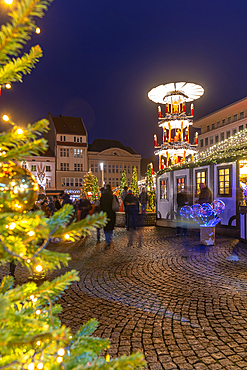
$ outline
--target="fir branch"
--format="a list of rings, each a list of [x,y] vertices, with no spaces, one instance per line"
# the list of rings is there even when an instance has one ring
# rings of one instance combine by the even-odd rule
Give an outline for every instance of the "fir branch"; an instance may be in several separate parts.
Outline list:
[[[25,54],[20,58],[14,59],[0,69],[0,85],[6,84],[8,82],[22,82],[22,75],[30,74],[32,69],[38,61],[42,56],[42,51],[39,45],[35,45],[37,46],[31,48],[29,54]]]

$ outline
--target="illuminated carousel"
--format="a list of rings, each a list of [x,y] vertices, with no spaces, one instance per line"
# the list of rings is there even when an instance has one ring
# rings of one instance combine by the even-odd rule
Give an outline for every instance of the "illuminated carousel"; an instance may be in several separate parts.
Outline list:
[[[199,85],[193,83],[181,82],[177,82],[158,86],[149,91],[148,98],[155,103],[161,104],[165,104],[165,111],[163,114],[160,106],[158,106],[158,126],[162,128],[163,132],[163,138],[161,146],[157,144],[157,136],[154,134],[154,139],[155,155],[159,155],[159,170],[170,164],[176,164],[184,162],[189,155],[193,161],[193,154],[197,152],[198,140],[198,134],[196,132],[195,145],[190,144],[189,128],[193,123],[193,104],[191,104],[190,111],[190,115],[186,115],[185,103],[191,102],[201,97],[204,93],[204,89]]]

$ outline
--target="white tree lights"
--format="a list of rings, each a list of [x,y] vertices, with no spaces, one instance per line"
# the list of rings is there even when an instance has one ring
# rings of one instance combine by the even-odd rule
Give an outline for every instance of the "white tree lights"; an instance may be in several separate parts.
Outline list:
[[[194,146],[189,143],[189,126],[193,124],[193,104],[191,104],[190,115],[186,115],[185,102],[191,102],[199,98],[204,94],[204,89],[199,85],[192,83],[180,82],[163,85],[160,85],[150,90],[148,94],[149,99],[156,103],[165,104],[165,111],[162,116],[162,111],[160,106],[158,106],[158,126],[162,128],[163,132],[162,139],[162,144],[158,146],[156,134],[154,138],[155,155],[159,155],[159,170],[163,169],[165,165],[168,166],[171,159],[171,164],[183,163],[187,157],[197,152],[198,138],[198,134],[196,134],[196,145]]]

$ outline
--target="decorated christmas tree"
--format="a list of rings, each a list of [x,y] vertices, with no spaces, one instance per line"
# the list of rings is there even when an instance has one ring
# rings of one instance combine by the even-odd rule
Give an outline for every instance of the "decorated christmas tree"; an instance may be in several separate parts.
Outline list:
[[[92,201],[94,204],[97,199],[99,200],[99,188],[98,179],[95,175],[94,180],[92,192]]]
[[[153,211],[155,208],[156,199],[155,194],[155,190],[153,181],[152,170],[152,165],[150,164],[149,163],[147,167],[146,182],[146,188],[149,199],[149,208]]]
[[[122,193],[125,186],[127,186],[126,172],[127,171],[123,170],[121,178],[120,187],[119,193],[121,196],[121,192]]]
[[[136,167],[134,167],[132,175],[131,188],[132,190],[134,195],[138,194],[139,195],[138,181],[137,176],[137,172]]]
[[[140,367],[144,364],[143,356],[137,353],[128,357],[110,359],[109,355],[101,356],[109,347],[109,342],[105,339],[95,338],[91,336],[97,325],[96,321],[92,320],[85,324],[76,334],[72,335],[70,329],[61,324],[58,315],[61,311],[61,306],[55,302],[71,282],[79,280],[77,272],[73,270],[64,274],[51,281],[46,281],[39,286],[33,281],[14,287],[14,278],[10,276],[4,276],[1,268],[0,299],[0,344],[1,348],[0,365],[1,369],[29,370],[40,369],[128,369]],[[49,218],[45,218],[43,211],[30,211],[37,197],[38,186],[33,175],[16,164],[26,156],[38,155],[46,150],[46,143],[44,139],[38,137],[47,130],[48,120],[42,120],[32,125],[28,124],[23,130],[11,121],[12,129],[5,133],[0,134],[0,258],[1,266],[11,263],[17,264],[28,269],[31,276],[34,271],[50,271],[63,265],[67,265],[70,258],[67,254],[62,254],[49,251],[47,247],[52,238],[59,238],[63,240],[75,240],[83,234],[89,234],[96,226],[100,227],[106,223],[106,218],[103,213],[97,214],[75,223],[69,222],[74,211],[72,205],[66,205]],[[39,46],[32,48],[29,54],[17,59],[10,59],[17,56],[35,28],[34,16],[42,17],[49,1],[27,0],[15,1],[14,9],[10,14],[10,22],[5,26],[1,26],[0,37],[0,77],[1,85],[16,81],[21,81],[22,75],[29,72],[42,53]]]
[[[83,179],[82,188],[82,192],[86,194],[88,196],[92,196],[94,187],[95,176],[92,173],[90,169],[89,172],[84,175]]]

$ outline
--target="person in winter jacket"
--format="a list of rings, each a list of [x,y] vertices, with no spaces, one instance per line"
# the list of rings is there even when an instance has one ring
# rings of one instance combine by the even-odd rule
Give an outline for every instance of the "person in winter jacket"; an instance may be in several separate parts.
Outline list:
[[[100,210],[107,213],[108,222],[104,228],[104,232],[107,246],[107,248],[110,246],[113,234],[113,231],[115,226],[116,216],[116,212],[113,211],[112,206],[113,201],[113,197],[117,197],[116,196],[112,194],[111,187],[108,183],[105,187],[104,191],[101,196],[100,203]]]
[[[142,190],[139,196],[139,200],[141,204],[142,208],[142,213],[146,213],[147,204],[148,200],[148,195],[146,191],[145,192],[145,188],[142,188]]]
[[[131,220],[132,222],[133,229],[136,229],[136,216],[138,213],[138,200],[133,194],[131,189],[130,188],[127,195],[125,198],[124,202],[125,208],[127,215],[128,224],[127,225],[127,230],[129,230],[131,225]]]

